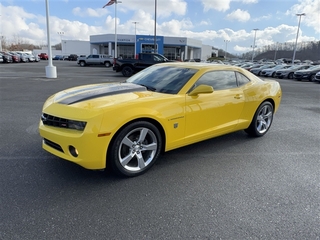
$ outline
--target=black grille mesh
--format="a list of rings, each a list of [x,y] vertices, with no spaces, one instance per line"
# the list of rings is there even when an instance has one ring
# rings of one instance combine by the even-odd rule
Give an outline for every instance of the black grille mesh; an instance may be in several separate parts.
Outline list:
[[[43,113],[41,117],[41,119],[44,125],[55,126],[55,127],[68,128],[68,121],[70,120],[62,118],[53,116],[45,113]]]

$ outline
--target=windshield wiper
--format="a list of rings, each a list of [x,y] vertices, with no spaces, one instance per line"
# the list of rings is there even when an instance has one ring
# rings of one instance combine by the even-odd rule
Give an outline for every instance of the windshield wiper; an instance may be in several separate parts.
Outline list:
[[[151,87],[143,84],[137,84],[143,86],[147,88],[147,90],[155,92],[153,91],[156,91],[156,88]]]

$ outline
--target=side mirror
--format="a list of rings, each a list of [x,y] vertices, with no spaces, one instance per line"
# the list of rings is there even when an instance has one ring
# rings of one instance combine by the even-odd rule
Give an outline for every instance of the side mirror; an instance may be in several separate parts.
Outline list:
[[[198,86],[192,90],[189,94],[189,96],[196,96],[200,94],[204,94],[213,93],[214,90],[212,86],[206,85],[200,85]]]

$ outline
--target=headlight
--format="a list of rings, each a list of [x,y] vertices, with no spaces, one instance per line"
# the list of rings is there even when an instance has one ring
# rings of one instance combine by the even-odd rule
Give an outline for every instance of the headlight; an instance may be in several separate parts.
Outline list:
[[[73,129],[79,130],[83,131],[86,125],[86,122],[84,122],[80,121],[68,120],[68,128]]]

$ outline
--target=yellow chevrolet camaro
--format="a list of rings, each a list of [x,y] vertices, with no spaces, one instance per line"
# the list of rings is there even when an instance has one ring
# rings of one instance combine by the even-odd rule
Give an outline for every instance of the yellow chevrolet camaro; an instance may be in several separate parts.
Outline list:
[[[264,81],[244,69],[232,66],[195,63],[187,63],[174,62],[154,65],[134,75],[121,83],[104,83],[76,87],[59,92],[48,98],[44,104],[39,129],[43,141],[42,148],[59,157],[78,164],[87,169],[104,169],[110,166],[119,174],[132,177],[144,173],[154,164],[160,153],[218,136],[240,130],[244,130],[250,135],[258,137],[263,136],[269,129],[281,101],[282,93],[279,83],[272,80]]]

